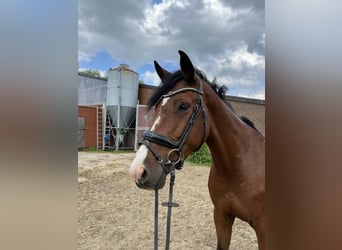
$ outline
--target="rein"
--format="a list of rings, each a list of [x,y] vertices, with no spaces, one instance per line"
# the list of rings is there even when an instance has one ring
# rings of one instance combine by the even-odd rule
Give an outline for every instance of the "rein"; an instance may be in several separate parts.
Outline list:
[[[196,120],[199,115],[200,111],[202,111],[203,123],[203,129],[202,140],[200,146],[204,143],[207,124],[206,123],[206,114],[203,105],[203,86],[201,78],[200,80],[199,89],[192,88],[188,87],[173,91],[161,96],[156,105],[164,98],[170,97],[181,93],[189,91],[198,93],[198,100],[193,109],[192,114],[186,127],[178,141],[174,141],[164,136],[153,131],[145,131],[142,136],[142,140],[138,143],[145,145],[153,155],[158,163],[163,169],[160,178],[163,174],[167,175],[167,168],[170,167],[170,176],[169,199],[167,203],[168,210],[167,215],[167,221],[166,234],[165,249],[169,250],[171,215],[172,208],[178,205],[172,202],[173,192],[173,188],[175,180],[175,169],[180,170],[184,163],[184,156],[182,152],[185,143]],[[155,204],[154,227],[154,249],[158,250],[158,192],[157,185],[160,184],[158,180],[155,190]],[[172,149],[168,153],[166,159],[163,159],[155,149],[151,146],[150,142]],[[178,156],[178,160],[174,161],[170,158],[174,155]]]

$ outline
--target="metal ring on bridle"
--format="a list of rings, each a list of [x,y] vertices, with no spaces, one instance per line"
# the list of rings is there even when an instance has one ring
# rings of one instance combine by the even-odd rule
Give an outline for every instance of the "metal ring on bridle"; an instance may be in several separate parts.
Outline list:
[[[184,159],[183,156],[182,151],[178,149],[173,149],[169,151],[167,155],[167,164],[177,164]],[[170,160],[171,153],[172,155],[174,151],[175,152],[179,155],[177,156],[179,156],[177,161],[174,161]]]

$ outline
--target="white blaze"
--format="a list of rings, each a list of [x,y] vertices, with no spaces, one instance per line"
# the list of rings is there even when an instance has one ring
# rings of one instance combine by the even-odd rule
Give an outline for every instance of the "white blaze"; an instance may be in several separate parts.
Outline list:
[[[151,131],[154,131],[155,130],[157,125],[159,124],[161,119],[159,115],[152,126]],[[162,101],[161,106],[165,106],[168,101],[170,98],[171,97],[167,97],[166,99],[165,97]]]
[[[168,101],[170,98],[171,97],[166,97],[168,98],[164,98],[162,101],[162,102],[161,106],[165,106]]]
[[[160,123],[160,118],[161,120],[160,116],[158,116],[153,125],[151,129],[151,131],[154,131],[157,125]]]
[[[142,145],[138,150],[136,153],[135,157],[132,162],[130,168],[130,174],[133,179],[134,179],[134,174],[137,167],[143,165],[143,163],[147,156],[148,152],[148,148],[144,145]],[[158,116],[153,125],[151,129],[151,131],[155,130],[156,126],[159,124],[161,119],[160,116]],[[167,97],[162,100],[161,106],[165,106],[168,101],[170,98],[171,97]]]
[[[143,163],[146,157],[147,157],[148,151],[147,147],[144,145],[142,145],[138,150],[136,153],[135,157],[132,162],[130,168],[130,174],[134,179],[134,174],[135,170],[138,165],[143,165]]]

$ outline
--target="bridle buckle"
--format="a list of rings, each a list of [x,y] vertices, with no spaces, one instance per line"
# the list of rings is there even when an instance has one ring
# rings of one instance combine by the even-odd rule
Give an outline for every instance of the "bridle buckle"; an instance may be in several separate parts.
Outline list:
[[[166,158],[166,164],[173,165],[171,164],[175,165],[184,160],[184,157],[182,151],[178,149],[173,149],[169,151]],[[173,160],[169,158],[174,154],[175,151],[178,156],[178,159],[175,161],[171,161]]]

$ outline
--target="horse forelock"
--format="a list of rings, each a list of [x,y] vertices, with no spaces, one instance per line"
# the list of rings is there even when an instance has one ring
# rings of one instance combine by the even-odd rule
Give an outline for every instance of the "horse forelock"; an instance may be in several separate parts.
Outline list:
[[[171,91],[177,82],[178,82],[185,78],[180,70],[177,71],[169,75],[164,79],[156,90],[155,92],[150,98],[148,102],[148,107],[150,108],[156,104],[162,96],[166,94]]]

